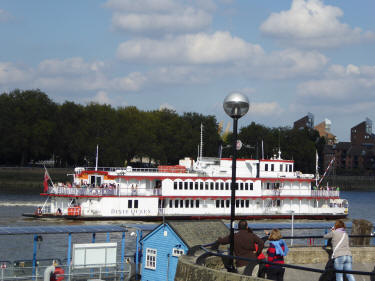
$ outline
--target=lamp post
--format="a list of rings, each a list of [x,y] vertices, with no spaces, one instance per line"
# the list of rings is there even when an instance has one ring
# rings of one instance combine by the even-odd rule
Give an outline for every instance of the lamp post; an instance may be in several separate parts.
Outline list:
[[[233,147],[232,160],[232,172],[231,195],[231,208],[230,231],[230,255],[233,256],[234,244],[234,230],[233,226],[235,218],[235,201],[236,179],[236,164],[237,150],[236,146],[237,142],[237,131],[238,119],[245,115],[248,111],[250,106],[248,98],[242,94],[237,92],[233,92],[226,96],[223,103],[223,107],[226,114],[230,116],[233,120],[233,142],[232,149]],[[232,262],[232,269],[233,267],[233,259]]]

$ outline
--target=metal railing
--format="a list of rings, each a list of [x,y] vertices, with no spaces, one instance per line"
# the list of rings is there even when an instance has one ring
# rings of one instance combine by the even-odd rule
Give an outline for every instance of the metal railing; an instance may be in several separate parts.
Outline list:
[[[60,274],[56,274],[56,277],[63,276],[65,280],[73,281],[77,280],[100,279],[105,278],[105,280],[129,280],[131,276],[135,275],[135,267],[134,263],[127,262],[123,268],[120,263],[104,265],[90,265],[90,267],[85,267],[75,268],[72,266],[62,265],[58,265],[62,270]],[[35,269],[35,274],[33,274],[32,260],[17,261],[13,262],[7,261],[0,261],[0,281],[17,280],[43,280],[44,272],[52,263],[53,259],[47,259],[43,261],[51,261],[47,264],[41,260],[37,260],[37,265]],[[129,262],[130,258],[127,259]]]
[[[266,190],[268,189],[262,189],[262,196],[295,196],[314,197],[339,197],[340,193],[339,191],[333,190],[321,190],[301,189],[284,189],[280,188],[282,189],[272,189]]]
[[[289,264],[284,264],[269,262],[265,260],[261,260],[252,258],[246,258],[237,256],[233,256],[228,254],[224,254],[225,251],[220,251],[217,249],[218,245],[215,241],[213,243],[202,245],[200,245],[190,248],[186,255],[190,256],[194,256],[198,250],[202,250],[205,252],[199,256],[196,260],[196,264],[200,265],[204,265],[206,258],[213,256],[221,257],[224,265],[228,272],[237,272],[233,265],[233,260],[240,260],[247,261],[252,263],[273,265],[285,268],[289,268],[298,270],[314,272],[323,274],[329,270],[324,269],[311,268],[307,267]],[[332,267],[329,271],[333,273],[355,274],[356,275],[371,276],[371,278],[375,278],[375,271],[371,272],[360,271],[352,270],[337,270]],[[296,236],[292,237],[283,237],[286,239],[296,239],[301,238],[312,237],[323,238],[323,236]],[[373,235],[350,235],[350,237],[373,237]],[[207,249],[212,246],[211,250]],[[210,251],[212,250],[217,252]]]

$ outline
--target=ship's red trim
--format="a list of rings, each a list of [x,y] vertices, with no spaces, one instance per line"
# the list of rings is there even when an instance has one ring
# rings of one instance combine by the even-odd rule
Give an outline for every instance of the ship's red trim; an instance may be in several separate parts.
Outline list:
[[[185,196],[187,195],[181,196],[160,196],[156,195],[150,196],[118,196],[114,195],[98,196],[93,195],[89,196],[85,195],[72,195],[54,194],[42,193],[39,195],[44,196],[66,197],[79,198],[148,198],[171,199],[190,199],[194,200],[203,199],[207,199],[218,200],[216,199],[226,200],[231,198],[231,196],[219,196],[215,195],[211,196]],[[258,199],[266,200],[264,199],[291,199],[289,200],[300,199],[298,200],[307,199],[311,200],[314,199],[341,199],[337,196],[328,197],[328,196],[323,197],[311,196],[279,196],[267,195],[265,196],[236,196],[236,199],[240,199],[244,200],[249,199],[255,200]]]
[[[59,216],[50,214],[46,214],[39,216],[32,214],[22,214],[27,217],[42,218],[46,217],[51,218],[62,218],[76,220],[128,220],[147,221],[161,221],[167,218],[173,218],[173,220],[192,220],[221,219],[229,220],[231,216],[166,216],[115,216],[105,217],[97,216],[93,217],[71,216]],[[331,219],[329,220],[338,219],[342,219],[347,217],[347,214],[323,214],[319,215],[303,214],[294,214],[294,219]],[[291,219],[292,215],[284,214],[286,215],[265,215],[236,215],[235,219],[259,220],[262,219]]]
[[[261,159],[258,161],[263,162],[273,162],[288,163],[294,163],[294,160],[288,160],[272,159]]]
[[[148,180],[163,180],[167,179],[174,180],[178,179],[185,180],[189,180],[196,181],[201,180],[208,181],[206,180],[220,181],[218,180],[226,181],[231,180],[231,177],[192,177],[182,175],[176,176],[146,176],[148,175],[143,176],[121,175],[118,176],[112,176],[114,180],[114,178],[132,179],[141,180],[147,179]],[[241,177],[237,177],[236,180],[246,181],[247,180],[256,181],[260,180],[263,182],[269,181],[272,182],[292,182],[296,181],[301,182],[310,182],[314,181],[314,179],[292,178],[261,178]]]

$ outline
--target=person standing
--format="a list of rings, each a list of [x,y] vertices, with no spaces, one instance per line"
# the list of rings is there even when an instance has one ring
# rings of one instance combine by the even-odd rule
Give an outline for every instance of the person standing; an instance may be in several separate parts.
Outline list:
[[[269,247],[267,251],[267,261],[278,264],[284,264],[284,256],[286,256],[289,250],[285,242],[282,238],[281,232],[277,229],[273,229],[270,234],[268,240],[269,238]],[[285,270],[283,267],[276,265],[272,265],[266,264],[267,279],[272,280],[282,281],[284,274]]]
[[[252,259],[254,260],[253,262],[237,259],[236,262],[237,272],[240,274],[251,276],[254,268],[257,264],[257,258],[263,250],[264,244],[263,240],[261,239],[255,234],[252,231],[248,226],[247,220],[240,220],[238,224],[238,231],[234,235],[234,255],[240,257]],[[230,243],[230,235],[227,236],[219,239],[218,238],[217,243],[222,245]],[[255,244],[257,244],[257,251],[255,248]]]
[[[331,232],[324,235],[324,238],[332,238],[332,258],[334,261],[334,268],[337,270],[352,270],[352,255],[349,246],[349,238],[345,230],[345,223],[341,220],[337,220]],[[343,273],[338,273],[337,271],[336,276],[336,281],[343,281]],[[347,279],[350,281],[355,281],[354,275],[350,274],[346,274]]]

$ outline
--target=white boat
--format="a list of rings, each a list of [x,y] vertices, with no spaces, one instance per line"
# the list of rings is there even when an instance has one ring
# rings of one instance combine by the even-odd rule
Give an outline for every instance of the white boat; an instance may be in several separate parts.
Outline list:
[[[48,197],[47,201],[35,216],[59,216],[78,219],[120,219],[147,220],[178,219],[229,219],[231,210],[230,206],[231,194],[232,158],[217,158],[199,157],[195,161],[189,158],[182,159],[177,166],[162,166],[152,169],[127,167],[123,168],[91,168],[75,167],[72,184],[55,184],[47,187],[43,195]],[[333,188],[314,188],[316,177],[312,174],[305,174],[294,170],[294,161],[281,159],[281,153],[270,159],[238,159],[236,167],[236,182],[235,213],[236,219],[290,218],[327,219],[345,218],[348,213],[348,201],[340,198],[340,190]]]

